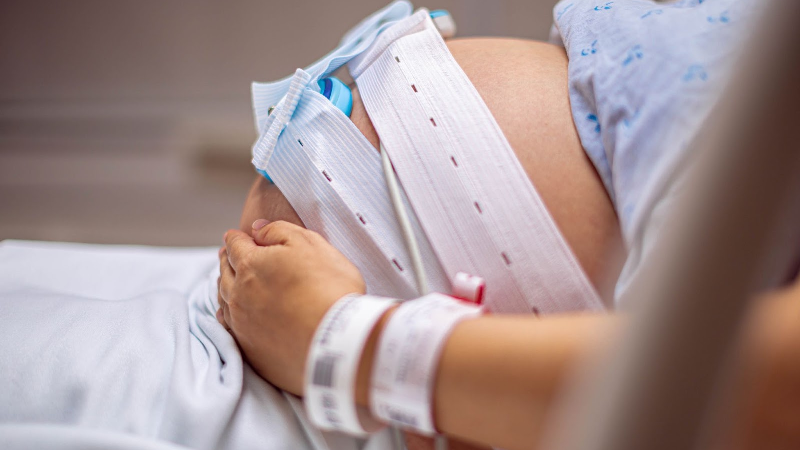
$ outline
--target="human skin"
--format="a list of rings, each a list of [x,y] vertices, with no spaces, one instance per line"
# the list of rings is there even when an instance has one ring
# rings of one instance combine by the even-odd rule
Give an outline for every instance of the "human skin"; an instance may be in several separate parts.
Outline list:
[[[572,119],[567,86],[567,58],[563,48],[545,43],[512,39],[480,38],[448,40],[449,50],[478,91],[504,133],[526,173],[540,195],[559,229],[589,278],[604,298],[608,299],[619,269],[617,246],[620,241],[618,221],[611,202],[594,168],[583,151]],[[240,229],[249,233],[254,220],[262,218],[272,221],[283,220],[302,226],[302,221],[276,186],[257,176],[249,192],[241,219]],[[377,151],[378,137],[360,98],[358,90],[353,88],[354,102],[351,120]],[[413,449],[431,447],[419,438],[408,436],[408,446]]]
[[[433,411],[436,428],[448,436],[483,445],[512,449],[536,449],[558,404],[557,399],[577,368],[586,369],[585,362],[599,360],[613,347],[627,321],[621,314],[573,314],[538,318],[532,315],[488,314],[458,323],[444,343],[433,382]],[[303,373],[312,336],[326,312],[345,293],[365,293],[364,281],[357,268],[319,234],[284,221],[271,222],[256,220],[249,234],[238,230],[228,230],[220,257],[220,310],[216,318],[233,333],[252,367],[267,380],[292,393],[303,395]],[[716,420],[709,449],[800,449],[800,282],[791,286],[756,299],[733,353],[733,363],[724,374],[733,382],[726,385],[725,420]],[[361,356],[356,379],[356,403],[369,406],[369,387],[374,365],[376,345],[396,307],[389,310],[371,332]]]
[[[572,370],[586,358],[613,344],[626,320],[612,315],[574,315],[536,319],[529,316],[488,316],[459,323],[444,346],[433,389],[436,426],[446,434],[482,444],[510,448],[536,448],[556,397]],[[363,281],[345,259],[314,233],[273,222],[257,231],[250,227],[254,218],[276,219],[260,212],[243,219],[244,233],[229,232],[226,236],[227,252],[222,253],[221,264],[223,272],[220,293],[227,312],[222,322],[230,325],[239,342],[250,341],[243,350],[257,371],[271,381],[293,393],[302,394],[302,368],[311,334],[323,314],[342,292],[363,292]],[[743,333],[743,344],[738,350],[735,391],[738,395],[730,406],[737,425],[722,434],[720,448],[797,448],[800,438],[800,331],[800,284],[796,284],[754,302],[754,311]],[[596,267],[584,252],[580,233],[569,233],[570,211],[563,211],[552,201],[560,196],[541,188],[538,168],[548,167],[548,158],[527,160],[502,119],[503,113],[494,105],[466,64],[465,69],[503,128],[528,173],[590,278],[597,284],[602,280],[602,258]],[[389,315],[374,330],[363,356],[358,374],[357,401],[366,406],[375,344]],[[259,345],[266,334],[272,333],[272,341],[297,343],[296,351],[276,349],[275,345]],[[276,290],[273,286],[278,279],[286,285]],[[453,54],[459,55],[458,43],[452,44]],[[570,164],[570,152],[560,155]],[[477,55],[482,42],[474,42]],[[292,273],[314,274],[296,277]],[[257,314],[270,308],[271,314]],[[353,120],[364,131],[357,117]]]
[[[606,299],[620,268],[618,262],[619,225],[611,202],[593,166],[583,151],[572,118],[567,87],[567,58],[563,48],[540,42],[511,39],[470,38],[447,41],[450,51],[480,94],[501,128],[525,171],[588,277]],[[240,229],[249,233],[252,221],[262,218],[272,221],[283,220],[303,226],[302,221],[276,186],[258,176],[250,189],[241,219]],[[367,115],[357,89],[354,89],[354,104],[351,120],[377,150],[378,137]]]

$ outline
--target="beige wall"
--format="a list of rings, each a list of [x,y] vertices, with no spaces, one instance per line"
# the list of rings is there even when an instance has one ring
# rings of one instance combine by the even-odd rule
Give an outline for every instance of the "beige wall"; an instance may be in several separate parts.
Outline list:
[[[225,228],[235,226],[252,171],[248,164],[249,147],[254,137],[249,101],[249,81],[267,81],[287,75],[333,48],[343,32],[364,16],[382,6],[385,2],[368,0],[326,1],[294,0],[279,2],[266,0],[192,1],[73,0],[68,2],[25,0],[0,1],[0,239],[12,238],[177,245],[216,244]],[[499,35],[546,39],[554,1],[492,0],[431,1],[423,6],[449,9],[457,20],[460,36]]]

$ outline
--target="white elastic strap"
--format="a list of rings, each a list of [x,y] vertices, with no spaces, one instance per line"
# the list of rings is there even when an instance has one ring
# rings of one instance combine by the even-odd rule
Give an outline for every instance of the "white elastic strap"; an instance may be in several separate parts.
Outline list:
[[[269,161],[280,136],[284,129],[291,119],[305,88],[311,79],[310,75],[301,69],[297,69],[291,80],[287,94],[276,104],[267,129],[257,140],[252,149],[252,162],[255,167],[260,170],[266,170]]]
[[[483,101],[450,54],[425,10],[399,21],[377,36],[371,48],[350,62],[368,112],[389,155],[414,213],[411,217],[431,292],[451,292],[452,282],[459,271],[486,279],[485,304],[490,311],[510,313],[555,312],[602,309],[603,305],[570,250]],[[413,265],[395,216],[381,170],[381,158],[352,122],[324,97],[308,90],[299,100],[292,119],[280,135],[267,171],[308,227],[320,233],[357,265],[363,274],[370,294],[401,298],[417,298]]]
[[[385,312],[397,302],[393,299],[356,295],[348,295],[336,302],[325,315],[314,335],[306,364],[304,398],[307,411],[312,422],[321,429],[341,431],[346,433],[363,436],[380,429],[381,425],[370,418],[369,414],[356,406],[355,399],[355,385],[359,363],[364,346],[375,325]]]
[[[382,421],[428,435],[436,434],[432,412],[432,390],[440,354],[446,339],[456,324],[462,320],[480,315],[481,308],[438,293],[433,293],[423,297],[403,303],[390,318],[379,339],[370,387],[370,407],[373,414]]]
[[[547,313],[580,310],[603,310],[603,304],[575,258],[495,120],[478,93],[452,56],[426,11],[422,10],[399,22],[379,36],[370,48],[350,62],[349,67],[370,118],[388,152],[398,177],[426,234],[450,280],[460,271],[486,279],[486,305],[491,311]]]
[[[453,279],[459,271],[486,279],[486,306],[494,312],[530,313],[533,306],[544,312],[603,308],[592,289],[580,289],[588,283],[488,110],[440,38],[425,10],[394,23],[390,20],[399,16],[375,18],[376,31],[355,37],[353,44],[318,66],[333,67],[357,53],[350,66],[370,116],[387,147],[402,184],[411,222],[417,238],[431,292],[451,292]],[[271,176],[308,228],[320,233],[360,269],[371,294],[400,298],[417,298],[411,259],[404,243],[381,169],[381,157],[350,119],[320,94],[306,88],[268,159],[267,152],[259,152]],[[273,119],[266,111],[288,93],[289,79],[280,82],[253,86],[253,99],[260,135],[264,136]],[[498,266],[498,247],[515,250],[502,257]],[[511,293],[504,286],[511,286],[519,292]],[[313,77],[317,70],[306,70]],[[462,174],[451,173],[460,167]]]

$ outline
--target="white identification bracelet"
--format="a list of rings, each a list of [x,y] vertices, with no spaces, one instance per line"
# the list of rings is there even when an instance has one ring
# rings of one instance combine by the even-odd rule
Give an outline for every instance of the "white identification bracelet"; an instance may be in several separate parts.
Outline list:
[[[378,349],[374,363],[370,389],[370,405],[372,413],[378,418],[387,423],[430,435],[436,433],[432,412],[432,392],[436,368],[443,345],[452,328],[462,320],[480,315],[481,308],[441,294],[434,293],[403,303],[390,318],[379,339]]]
[[[314,335],[306,364],[305,379],[304,400],[309,417],[316,426],[322,429],[339,431],[362,436],[380,429],[381,425],[374,421],[364,409],[359,410],[355,402],[355,387],[358,368],[364,346],[371,332],[378,321],[389,308],[396,304],[396,300],[392,299],[351,294],[342,298],[331,307],[319,325]]]

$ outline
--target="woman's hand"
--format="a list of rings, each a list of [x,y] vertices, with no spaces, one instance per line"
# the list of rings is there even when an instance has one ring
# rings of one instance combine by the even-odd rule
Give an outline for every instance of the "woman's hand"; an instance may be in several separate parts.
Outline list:
[[[283,221],[269,223],[260,218],[253,223],[252,237],[241,231],[229,230],[225,235],[225,247],[220,253],[219,303],[218,320],[231,331],[252,367],[263,377],[277,386],[295,394],[302,395],[304,367],[310,344],[317,326],[330,306],[347,293],[365,293],[365,283],[357,268],[319,234]]]

